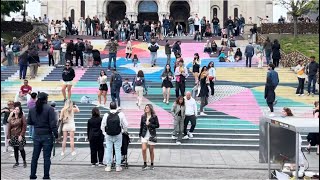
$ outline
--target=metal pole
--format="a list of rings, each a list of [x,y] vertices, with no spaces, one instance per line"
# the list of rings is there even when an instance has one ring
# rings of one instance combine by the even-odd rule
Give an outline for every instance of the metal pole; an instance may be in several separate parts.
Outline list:
[[[23,22],[27,21],[26,20],[26,0],[24,2],[24,10],[23,14],[24,12],[23,17]]]
[[[300,145],[299,140],[299,134],[297,131],[296,136],[296,172],[295,173],[296,179],[299,179],[298,175],[299,169],[299,143]]]
[[[268,121],[267,126],[267,154],[268,170],[268,174],[270,180],[271,178],[271,174],[270,170],[271,171],[270,156],[270,124]]]

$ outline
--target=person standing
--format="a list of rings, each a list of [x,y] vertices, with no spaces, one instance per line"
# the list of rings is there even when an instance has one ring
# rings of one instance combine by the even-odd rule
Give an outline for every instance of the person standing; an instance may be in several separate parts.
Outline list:
[[[199,32],[200,22],[200,17],[199,19],[198,14],[196,14],[194,20],[194,26],[195,32]]]
[[[174,75],[172,71],[171,72],[171,68],[170,64],[167,64],[161,76],[162,80],[163,97],[164,98],[163,103],[165,103],[169,104],[170,94],[170,89],[173,88],[172,80],[174,79]]]
[[[12,42],[8,42],[10,43],[4,48],[3,49],[5,50],[3,50],[7,58],[7,66],[11,66],[13,65],[13,61],[14,55],[12,49]]]
[[[79,23],[79,35],[84,35],[85,33],[85,21],[82,16],[81,18],[80,16]]]
[[[191,93],[192,92],[188,92],[190,91],[186,92],[186,96],[184,97],[186,109],[185,110],[184,130],[184,135],[183,139],[188,139],[193,137],[193,134],[192,134],[194,130],[196,125],[197,113],[197,104],[194,98],[192,98]],[[187,127],[189,123],[190,121],[191,123],[191,127],[189,131],[187,133]]]
[[[188,19],[189,31],[189,36],[193,36],[195,31],[194,30],[194,22],[195,20],[192,14]]]
[[[252,56],[253,58],[254,52],[254,47],[252,46],[252,42],[248,42],[250,43],[246,46],[245,50],[246,60],[246,67],[250,67],[251,69]]]
[[[106,106],[107,96],[108,87],[107,84],[107,76],[104,70],[101,70],[100,72],[100,76],[98,78],[99,87],[98,100],[98,106],[101,106],[101,95],[103,96],[104,100],[104,106]]]
[[[272,48],[272,44],[268,36],[265,42],[264,41],[263,49],[265,50],[265,54],[267,63],[267,65],[271,63],[271,58]]]
[[[114,68],[116,69],[117,48],[119,46],[118,42],[113,38],[115,37],[111,37],[111,41],[107,41],[106,47],[110,48],[109,49],[109,58],[108,71],[110,71],[111,67],[111,63],[113,60],[114,64]]]
[[[4,116],[2,122],[4,131],[5,143],[5,147],[3,151],[4,152],[8,152],[9,143],[8,142],[8,119],[11,112],[13,112],[14,108],[14,102],[12,101],[8,101],[7,103],[7,107],[6,107],[2,109],[1,110],[1,115],[4,114]]]
[[[303,65],[303,61],[301,60],[299,60],[297,65],[294,70],[297,74],[298,82],[298,86],[296,90],[296,95],[300,96],[304,96],[304,85],[306,76],[305,71],[305,66]]]
[[[182,96],[184,96],[185,90],[185,83],[186,79],[188,76],[189,75],[188,72],[187,68],[184,66],[184,62],[183,59],[180,59],[179,64],[178,68],[177,66],[175,70],[176,87],[176,97],[179,97],[179,89],[180,91]]]
[[[152,37],[151,42],[148,46],[149,52],[150,50],[151,58],[151,67],[152,67],[156,66],[157,54],[158,48],[159,50],[159,46],[158,44],[154,38],[153,39]]]
[[[27,107],[30,111],[30,109],[35,107],[37,99],[37,93],[33,92],[32,94],[31,92],[31,98],[27,103]],[[33,139],[34,131],[34,127],[31,125],[29,125],[29,135],[31,140]]]
[[[120,74],[115,70],[117,69],[113,69],[112,74],[110,80],[111,94],[112,102],[115,102],[117,98],[118,104],[118,109],[121,109],[120,104],[121,100],[120,102],[120,90],[122,86],[122,78]]]
[[[34,79],[37,76],[38,68],[40,65],[40,59],[38,53],[36,49],[30,49],[28,58],[28,62],[30,71],[30,79]]]
[[[212,18],[213,30],[213,34],[214,36],[218,36],[219,28],[219,20],[215,14],[213,20]]]
[[[199,77],[199,81],[200,89],[198,97],[202,98],[201,99],[200,111],[200,115],[207,115],[204,112],[204,108],[208,103],[209,91],[208,84],[209,86],[208,71],[206,66],[203,66]]]
[[[105,114],[103,117],[100,129],[101,129],[104,135],[106,143],[106,151],[105,149],[106,157],[105,155],[107,166],[104,171],[110,172],[111,170],[111,166],[113,154],[113,147],[114,147],[116,166],[116,171],[118,172],[122,171],[121,164],[121,154],[122,138],[122,134],[123,132],[127,132],[128,123],[124,114],[125,113],[119,112],[117,110],[117,105],[115,102],[111,102],[110,105],[110,112]]]
[[[72,39],[71,39],[69,43],[67,43],[66,54],[65,59],[66,61],[70,61],[71,66],[73,66],[73,59],[75,50],[75,46]]]
[[[125,54],[126,52],[126,62],[129,58],[130,61],[132,55],[132,51],[133,47],[132,49],[132,43],[130,42],[132,42],[130,38],[127,42],[126,47]]]
[[[169,44],[169,40],[166,40],[165,51],[165,53],[167,57],[167,63],[165,63],[171,65],[171,49],[172,47],[170,43]]]
[[[279,62],[281,58],[280,50],[281,48],[278,40],[276,39],[275,39],[273,44],[272,47],[272,53],[273,65],[274,63],[275,67],[278,67],[279,66]]]
[[[62,45],[61,43],[61,53],[60,57],[61,57],[60,61],[60,65],[64,65],[66,61],[66,57],[67,47],[67,42],[66,44],[63,38],[61,41]]]
[[[199,77],[200,67],[201,63],[200,58],[198,53],[195,53],[194,56],[193,64],[192,69],[193,75],[195,79],[195,84],[198,84]]]
[[[28,125],[34,125],[33,151],[31,165],[31,172],[30,179],[37,179],[36,173],[38,164],[38,160],[41,152],[43,152],[44,166],[44,174],[43,179],[50,179],[51,153],[53,147],[54,139],[58,139],[57,117],[54,110],[51,106],[47,104],[48,102],[48,94],[42,92],[38,94],[38,98],[35,107],[29,110],[28,117]]]
[[[137,105],[140,110],[141,102],[142,104],[143,94],[144,90],[147,93],[146,83],[143,71],[141,70],[139,70],[136,77],[135,78],[133,82],[133,89],[135,93],[137,93],[138,96],[137,97],[136,105]]]
[[[73,80],[75,76],[75,73],[72,67],[70,67],[70,64],[68,60],[67,62],[64,69],[62,73],[63,86],[62,87],[62,92],[64,99],[65,102],[67,100],[66,95],[66,88],[68,92],[68,99],[71,99],[71,89],[73,84],[72,83]]]
[[[102,119],[100,116],[100,112],[98,108],[96,107],[95,106],[92,110],[92,117],[88,120],[87,127],[87,135],[89,142],[90,146],[91,162],[92,167],[95,167],[98,162],[99,162],[98,166],[105,166],[103,165],[104,149],[104,143],[103,145],[104,140],[104,136],[101,129],[101,125]]]
[[[56,36],[54,40],[51,42],[53,46],[53,57],[56,68],[59,63],[60,61],[60,54],[61,46],[61,42],[58,36]]]
[[[163,36],[166,37],[167,37],[170,31],[169,28],[170,30],[170,25],[169,21],[165,15],[164,14],[163,24],[162,22],[164,30],[163,33],[164,31]]]
[[[151,163],[150,170],[154,170],[154,147],[157,141],[157,136],[156,129],[160,127],[157,115],[156,115],[153,107],[151,104],[147,104],[144,109],[144,113],[141,117],[139,136],[141,138],[142,148],[142,154],[144,163],[142,167],[142,170],[146,170],[148,169],[147,162],[147,155],[146,153],[147,149],[147,145],[149,145],[150,159]]]
[[[274,115],[274,106],[276,101],[276,97],[275,90],[279,82],[278,72],[274,71],[275,67],[275,65],[271,63],[272,64],[269,64],[266,81],[265,87],[265,91],[264,98],[265,98],[271,113],[268,115],[271,117],[275,116]]]
[[[182,140],[184,128],[185,110],[186,109],[185,105],[185,101],[183,96],[179,96],[174,103],[172,107],[171,111],[174,117],[174,130],[172,135],[172,139],[177,139],[176,144],[180,145]]]
[[[85,45],[82,39],[78,38],[78,40],[76,44],[75,45],[76,57],[75,62],[76,60],[76,66],[80,67],[79,63],[78,65],[79,62],[78,61],[80,57],[80,61],[82,69],[84,68],[84,64],[83,53],[85,49]]]
[[[87,35],[90,35],[91,37],[91,20],[89,16],[85,19],[86,29]]]
[[[181,56],[181,49],[180,44],[181,46],[181,41],[176,41],[172,47],[172,51],[174,54],[177,59],[178,54],[179,55]]]
[[[319,70],[319,65],[316,61],[315,63],[315,57],[313,56],[310,57],[310,62],[307,66],[306,69],[308,77],[308,97],[310,94],[310,92],[312,96],[314,96],[316,89],[315,85],[317,80],[317,74]],[[313,87],[312,89],[312,93],[311,90],[311,83]]]
[[[208,77],[210,85],[211,92],[211,96],[214,96],[215,89],[214,88],[214,83],[216,79],[216,70],[214,66],[214,62],[212,60],[208,65]]]
[[[19,58],[19,64],[20,68],[19,75],[20,80],[23,79],[25,80],[26,78],[28,63],[29,52],[27,51],[26,51],[20,55]]]
[[[66,143],[68,134],[69,131],[70,138],[69,136],[71,151],[72,152],[71,154],[72,156],[76,155],[76,153],[74,149],[74,138],[75,128],[74,113],[76,113],[80,112],[79,108],[70,100],[66,100],[64,106],[61,110],[59,120],[62,121],[63,127],[62,126],[63,136],[62,149],[61,156],[64,156],[65,154]]]

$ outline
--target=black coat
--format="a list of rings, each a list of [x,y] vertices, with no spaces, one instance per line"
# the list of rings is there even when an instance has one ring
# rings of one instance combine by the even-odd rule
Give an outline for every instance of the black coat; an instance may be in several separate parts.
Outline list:
[[[208,85],[206,81],[206,77],[201,79],[200,80],[200,90],[199,97],[209,97],[209,90]]]
[[[272,59],[281,59],[280,48],[280,44],[273,44],[272,47]]]
[[[92,118],[88,120],[87,127],[87,136],[89,140],[89,141],[94,140],[102,139],[103,141],[104,137],[104,136],[102,132],[101,127],[102,118],[100,117],[92,117]]]
[[[155,115],[152,116],[149,120],[149,124],[147,127],[146,122],[146,116],[145,114],[141,116],[141,120],[140,127],[139,137],[145,137],[147,131],[149,128],[149,132],[152,137],[156,137],[156,128],[159,128],[160,125],[159,124],[158,117]]]

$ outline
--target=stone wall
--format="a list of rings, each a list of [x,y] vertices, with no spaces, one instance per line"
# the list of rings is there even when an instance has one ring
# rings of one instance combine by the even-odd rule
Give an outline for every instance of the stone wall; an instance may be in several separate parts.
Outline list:
[[[23,32],[25,33],[31,31],[33,28],[33,24],[32,26],[31,22],[20,22],[6,21],[2,21],[1,24],[1,32]]]
[[[294,32],[294,24],[292,23],[279,24],[277,23],[262,23],[261,26],[261,32],[262,34],[279,33],[289,33],[293,34]],[[297,26],[297,30],[298,34],[305,34],[309,33],[314,34],[318,34],[319,32],[319,23],[298,23]]]

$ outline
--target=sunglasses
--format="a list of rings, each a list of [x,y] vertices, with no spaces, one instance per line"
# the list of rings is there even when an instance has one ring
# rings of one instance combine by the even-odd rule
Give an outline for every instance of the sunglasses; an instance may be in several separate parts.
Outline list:
[[[66,65],[68,67],[71,65]]]

